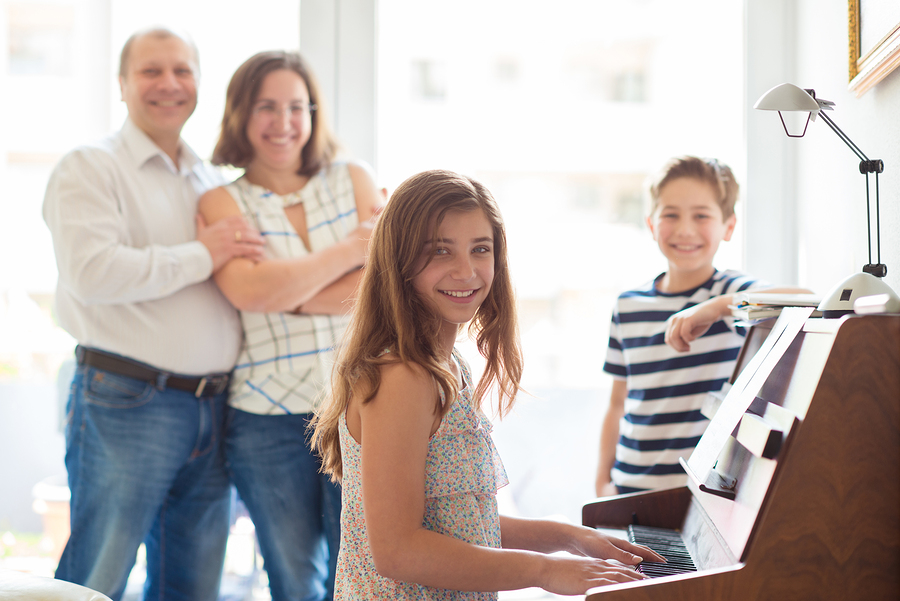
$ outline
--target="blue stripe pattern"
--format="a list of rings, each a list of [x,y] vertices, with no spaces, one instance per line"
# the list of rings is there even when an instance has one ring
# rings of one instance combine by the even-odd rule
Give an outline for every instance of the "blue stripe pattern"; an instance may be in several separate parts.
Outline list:
[[[735,361],[740,350],[733,348],[702,353],[681,355],[669,360],[659,360],[630,365],[628,369],[628,373],[636,376],[665,370],[684,369],[713,363],[730,362]]]
[[[653,388],[638,389],[630,390],[627,398],[638,401],[658,401],[662,399],[671,398],[682,397],[690,395],[703,395],[721,390],[728,378],[719,378],[719,379],[690,382],[683,384],[669,384]]]
[[[620,434],[612,476],[620,490],[643,490],[683,484],[685,477],[677,458],[688,457],[705,430],[708,420],[700,411],[709,393],[719,391],[730,378],[745,334],[726,320],[717,321],[699,338],[691,343],[691,351],[684,353],[676,352],[665,344],[666,321],[675,313],[702,303],[711,298],[761,286],[760,282],[736,271],[717,271],[703,285],[680,294],[659,293],[655,287],[661,276],[639,288],[620,294],[613,313],[606,360],[603,369],[615,378],[625,380],[628,391],[625,403],[625,414],[619,425]]]
[[[356,207],[351,210],[343,213],[339,213],[338,216],[332,219],[321,222],[308,228],[308,232],[312,232],[322,227],[328,226],[333,224],[344,219],[357,212]]]
[[[706,421],[707,418],[698,410],[669,413],[656,413],[648,415],[638,415],[630,413],[623,418],[630,423],[640,425],[660,425]]]
[[[623,436],[620,440],[619,444],[629,448],[641,451],[656,451],[668,449],[693,449],[699,441],[700,437],[677,438],[658,440],[638,440]]]
[[[265,398],[273,404],[283,410],[287,414],[291,413],[283,404],[277,401],[267,394],[265,392],[263,386],[257,386],[248,380],[247,386]]]
[[[261,414],[299,414],[313,411],[326,393],[336,344],[340,341],[348,321],[347,316],[285,312],[265,313],[241,311],[244,340],[233,374],[230,404],[240,410]],[[336,161],[310,178],[302,189],[286,195],[279,195],[241,178],[226,188],[235,199],[242,213],[264,236],[267,256],[290,260],[322,251],[342,241],[359,225],[355,194],[349,164]],[[286,208],[303,203],[306,232],[299,232]]]
[[[614,469],[627,474],[649,476],[682,475],[684,471],[680,464],[655,464],[651,466],[634,465],[615,461]],[[636,488],[636,490],[646,490],[646,488]]]
[[[247,368],[251,366],[257,366],[275,362],[284,359],[288,359],[316,355],[324,352],[333,351],[335,347],[331,346],[331,347],[296,353],[287,353],[267,359],[237,364],[234,369],[240,369]]]

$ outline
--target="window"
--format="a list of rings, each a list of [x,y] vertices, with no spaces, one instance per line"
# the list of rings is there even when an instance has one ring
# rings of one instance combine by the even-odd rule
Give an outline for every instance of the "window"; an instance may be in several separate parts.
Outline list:
[[[444,101],[447,94],[446,71],[442,62],[427,60],[413,60],[411,64],[411,74],[410,81],[413,98],[422,101]]]
[[[213,15],[209,3],[198,0],[164,0],[139,4],[130,0],[0,0],[0,158],[4,189],[0,202],[6,227],[0,243],[0,379],[0,523],[0,566],[53,574],[58,542],[41,536],[45,520],[67,518],[34,512],[35,484],[65,476],[62,424],[71,371],[59,371],[72,356],[75,341],[55,324],[52,307],[57,274],[51,239],[40,213],[49,172],[65,151],[118,129],[125,117],[117,83],[118,53],[125,40],[136,29],[162,24],[186,30],[200,47],[202,76],[198,107],[184,131],[185,138],[202,157],[211,153],[221,120],[227,83],[237,66],[256,51],[273,48],[296,48],[299,43],[299,2],[295,0],[260,0],[250,12],[240,0],[217,1]],[[246,557],[253,560],[252,545]]]
[[[583,499],[593,495],[593,476],[600,422],[608,397],[609,378],[602,374],[612,305],[618,293],[647,281],[666,267],[644,224],[644,181],[673,155],[715,156],[743,174],[742,91],[742,20],[740,3],[718,3],[707,0],[644,0],[639,2],[468,0],[446,3],[411,0],[378,0],[377,172],[389,191],[411,174],[430,168],[450,168],[481,179],[498,199],[508,227],[512,271],[518,294],[521,331],[526,360],[526,387],[536,398],[522,397],[508,428],[501,421],[494,430],[511,477],[511,502],[525,515],[536,516],[562,512],[578,523]],[[741,267],[740,241],[724,244],[719,263],[724,267]],[[408,97],[396,91],[440,89],[440,103],[424,103],[425,93]],[[530,431],[541,433],[513,456],[503,450]],[[561,457],[584,459],[561,466]]]
[[[13,75],[70,75],[72,71],[73,55],[72,56],[75,11],[73,5],[57,5],[38,3],[13,2],[7,5],[9,29],[9,72]]]
[[[541,429],[552,415],[565,434],[527,439],[518,458],[504,454],[513,485],[508,495],[523,515],[563,514],[578,522],[583,499],[592,495],[592,475],[600,418],[608,396],[608,379],[601,374],[610,309],[617,294],[654,276],[666,267],[643,224],[644,179],[675,154],[714,156],[731,165],[744,183],[742,3],[705,0],[602,2],[595,0],[457,0],[453,2],[377,0],[377,146],[374,161],[380,182],[390,190],[414,172],[437,167],[459,170],[482,180],[498,198],[507,223],[527,363],[526,386],[537,398],[523,396],[511,428],[494,430],[501,446]],[[39,517],[30,510],[32,479],[63,470],[55,372],[74,343],[52,324],[55,265],[40,210],[47,175],[63,151],[117,128],[125,117],[115,80],[119,48],[133,30],[160,22],[189,31],[200,47],[203,78],[199,106],[183,133],[201,156],[209,156],[218,132],[227,81],[240,63],[259,49],[298,47],[298,0],[261,0],[251,12],[238,0],[217,2],[215,20],[201,0],[161,0],[150,4],[123,0],[0,1],[9,28],[0,82],[5,110],[0,117],[0,172],[6,173],[5,215],[18,224],[0,242],[3,257],[28,255],[28,261],[4,261],[0,275],[0,457],[23,457],[0,501],[0,532],[25,518],[25,530],[40,530]],[[719,254],[722,267],[742,266],[740,232]],[[24,455],[6,446],[27,440],[30,446],[49,429],[46,453]],[[27,393],[35,423],[9,410]],[[31,333],[15,342],[7,334],[15,329]],[[559,457],[583,457],[585,461],[560,463]],[[326,66],[313,62],[321,79]]]

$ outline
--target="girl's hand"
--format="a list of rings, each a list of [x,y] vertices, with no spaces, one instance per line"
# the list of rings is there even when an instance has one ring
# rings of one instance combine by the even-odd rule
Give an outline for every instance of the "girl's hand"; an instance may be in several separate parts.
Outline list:
[[[642,580],[647,577],[632,568],[604,560],[562,554],[546,556],[546,565],[540,587],[555,594],[564,595],[584,595],[590,588],[612,584]]]
[[[593,528],[579,528],[579,533],[573,541],[573,548],[571,552],[590,557],[615,560],[629,566],[637,564],[645,560],[655,562],[665,562],[664,558],[647,547],[641,545],[637,545],[621,539],[604,535]]]

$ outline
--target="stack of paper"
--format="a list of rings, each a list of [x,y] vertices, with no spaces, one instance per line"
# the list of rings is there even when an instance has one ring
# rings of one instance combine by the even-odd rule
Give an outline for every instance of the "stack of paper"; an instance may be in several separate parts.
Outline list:
[[[762,320],[778,317],[784,307],[817,307],[821,301],[821,296],[813,294],[799,294],[756,292],[751,291],[738,294],[736,298],[736,305],[731,306],[733,317],[747,324],[752,324]],[[811,317],[820,317],[822,312],[814,311]]]

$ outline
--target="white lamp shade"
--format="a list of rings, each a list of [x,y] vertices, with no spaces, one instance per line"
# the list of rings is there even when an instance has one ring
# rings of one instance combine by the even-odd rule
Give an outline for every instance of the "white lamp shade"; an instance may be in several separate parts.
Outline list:
[[[784,111],[799,111],[817,113],[820,109],[816,99],[803,89],[793,84],[784,83],[770,89],[760,97],[754,105],[754,109]]]

